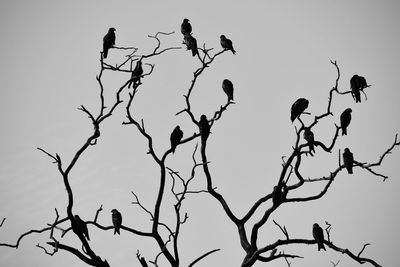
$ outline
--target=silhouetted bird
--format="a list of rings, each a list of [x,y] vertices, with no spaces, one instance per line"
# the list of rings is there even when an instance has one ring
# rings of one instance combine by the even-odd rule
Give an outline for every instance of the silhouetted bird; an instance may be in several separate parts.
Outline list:
[[[293,123],[295,119],[299,117],[307,108],[309,104],[309,102],[307,99],[303,98],[298,98],[293,104],[291,108],[291,116],[290,118],[292,122]]]
[[[120,212],[118,210],[114,209],[111,211],[112,215],[112,222],[114,226],[114,236],[116,233],[120,234],[120,228],[122,224],[122,216]]]
[[[350,86],[352,91],[352,95],[356,102],[361,102],[360,87],[361,89],[359,77],[358,75],[353,75],[353,76],[350,80]]]
[[[143,73],[142,63],[141,60],[138,60],[134,69],[131,74],[131,80],[128,86],[129,89],[133,84],[134,84],[140,81],[141,76]]]
[[[198,52],[197,41],[191,34],[186,34],[184,37],[184,42],[182,42],[186,45],[187,49],[192,51],[192,56],[196,56]]]
[[[314,223],[312,233],[315,241],[317,242],[318,246],[318,250],[319,252],[321,248],[322,249],[326,250],[324,246],[324,238],[323,229],[316,223]]]
[[[314,143],[314,135],[310,128],[306,127],[304,130],[303,136],[304,138],[307,142],[309,146],[309,149],[311,156],[313,151],[314,152],[315,152]]]
[[[221,35],[220,38],[220,43],[223,49],[227,50],[231,50],[234,55],[236,52],[233,47],[232,42],[231,40],[225,37],[225,35]]]
[[[106,58],[107,58],[108,52],[109,49],[115,45],[115,42],[116,38],[115,33],[116,29],[114,28],[109,28],[108,32],[103,38],[103,57]]]
[[[349,148],[345,148],[344,151],[343,155],[343,159],[344,165],[347,170],[349,174],[353,174],[353,164],[354,160],[352,152],[350,152]]]
[[[340,117],[341,126],[342,130],[342,135],[347,135],[347,127],[349,126],[351,119],[351,115],[352,109],[350,108],[346,108],[348,109],[344,110]]]
[[[171,144],[172,153],[174,153],[177,146],[183,137],[183,133],[180,128],[180,126],[176,126],[172,132],[170,136],[170,140]]]
[[[86,239],[90,241],[88,230],[86,223],[77,215],[74,216],[74,217],[77,228],[77,230],[83,234],[86,238]]]
[[[185,18],[182,23],[181,26],[181,33],[185,36],[192,33],[192,27],[190,23],[189,24],[189,19]]]
[[[207,139],[210,133],[210,126],[208,121],[206,115],[202,114],[200,118],[199,125],[198,123],[201,138],[202,142],[205,142]]]
[[[231,101],[233,101],[233,89],[234,91],[233,85],[231,81],[227,79],[224,79],[222,83],[222,86],[223,90],[228,97],[228,102]]]

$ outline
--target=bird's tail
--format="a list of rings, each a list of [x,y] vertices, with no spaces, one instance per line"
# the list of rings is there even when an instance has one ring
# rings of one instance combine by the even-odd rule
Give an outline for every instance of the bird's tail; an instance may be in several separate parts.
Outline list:
[[[318,243],[318,251],[320,251],[322,249],[326,251],[326,250],[323,243],[321,242],[322,243]]]
[[[347,128],[342,128],[342,136],[345,135],[347,135]]]
[[[107,58],[108,53],[108,49],[104,49],[103,52],[103,57],[104,59]]]
[[[234,55],[236,54],[236,52],[233,47],[232,50],[231,50]]]

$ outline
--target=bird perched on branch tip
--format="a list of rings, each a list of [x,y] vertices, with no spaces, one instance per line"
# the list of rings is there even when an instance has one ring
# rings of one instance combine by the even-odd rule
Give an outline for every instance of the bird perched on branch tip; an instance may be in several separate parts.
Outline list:
[[[114,46],[115,44],[116,37],[115,33],[116,29],[114,28],[109,28],[108,32],[107,33],[103,38],[103,57],[106,58],[107,58],[108,54],[108,50]]]
[[[295,119],[299,117],[307,108],[309,104],[309,102],[307,99],[303,98],[299,98],[292,104],[291,111],[291,116],[290,118],[292,122],[293,123]]]
[[[233,90],[234,92],[233,84],[230,80],[226,79],[224,79],[222,83],[222,86],[223,90],[227,96],[228,98],[228,102],[233,101],[234,97],[233,96]]]
[[[226,38],[226,36],[225,35],[221,35],[220,38],[220,43],[223,49],[232,51],[233,54],[236,54],[236,52],[234,48],[233,47],[232,41],[230,39]]]

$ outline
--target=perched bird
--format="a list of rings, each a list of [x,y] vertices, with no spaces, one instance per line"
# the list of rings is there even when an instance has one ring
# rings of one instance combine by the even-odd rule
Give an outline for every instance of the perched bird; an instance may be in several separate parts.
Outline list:
[[[359,83],[360,89],[361,91],[366,88],[369,87],[369,86],[366,81],[365,77],[361,76],[359,76]]]
[[[295,119],[299,117],[307,108],[309,104],[309,102],[307,99],[303,98],[298,98],[293,104],[291,108],[291,118],[290,118],[292,122],[293,123]]]
[[[206,115],[202,114],[204,115],[201,115],[200,120],[198,125],[202,142],[205,142],[207,139],[210,133],[210,126],[208,121]]]
[[[316,223],[314,223],[312,233],[315,241],[317,242],[318,246],[318,250],[319,252],[321,248],[322,249],[326,250],[324,246],[324,238],[323,229]]]
[[[109,49],[115,45],[115,42],[116,38],[115,33],[116,29],[114,28],[109,28],[108,32],[103,38],[103,57],[106,58],[107,58],[108,52]]]
[[[347,108],[347,109],[343,111],[340,117],[341,126],[342,130],[342,135],[347,135],[347,128],[350,123],[351,119],[351,114],[352,110],[351,108]]]
[[[122,222],[122,216],[120,212],[118,210],[114,209],[111,211],[112,215],[112,222],[114,226],[114,236],[116,233],[120,234],[120,229]]]
[[[190,23],[189,24],[189,19],[185,18],[182,23],[181,26],[181,33],[185,36],[192,33],[192,27]]]
[[[223,90],[228,97],[228,102],[231,101],[233,101],[233,89],[234,91],[233,85],[231,81],[227,79],[224,79],[222,83],[222,86]]]
[[[140,81],[141,75],[143,74],[142,61],[140,60],[138,60],[134,69],[131,74],[131,80],[128,86],[128,88],[129,88],[134,84]]]
[[[86,239],[90,241],[88,230],[86,223],[77,215],[74,216],[75,221],[78,231],[82,233],[86,238]]]
[[[225,37],[225,35],[221,35],[220,38],[220,43],[223,49],[227,50],[231,50],[234,55],[236,52],[233,47],[232,42],[231,40]]]
[[[303,136],[304,138],[307,142],[309,146],[309,149],[311,156],[313,151],[314,152],[315,152],[314,143],[314,135],[310,128],[306,127],[304,130]]]
[[[177,146],[183,137],[183,133],[179,125],[175,127],[170,136],[170,140],[171,144],[172,153],[174,153]]]
[[[192,56],[196,56],[198,52],[197,41],[191,34],[186,34],[184,37],[184,42],[182,42],[186,45],[187,49],[192,51]]]
[[[349,148],[345,148],[344,151],[343,155],[343,159],[344,165],[347,170],[349,174],[353,174],[353,163],[354,161],[353,154],[354,153],[350,152]]]
[[[356,74],[355,76],[354,74],[350,80],[350,86],[352,91],[352,95],[356,102],[356,103],[361,102],[360,88],[360,82],[359,78],[361,78]]]

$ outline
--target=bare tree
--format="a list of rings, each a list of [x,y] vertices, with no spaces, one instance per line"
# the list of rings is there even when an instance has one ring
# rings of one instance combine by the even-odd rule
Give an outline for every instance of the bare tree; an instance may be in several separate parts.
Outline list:
[[[337,167],[320,177],[306,178],[300,167],[305,156],[314,155],[315,146],[327,153],[332,153],[343,125],[335,125],[329,145],[313,137],[312,128],[323,120],[336,115],[331,112],[334,95],[339,97],[353,93],[350,91],[340,91],[338,87],[340,76],[340,70],[336,61],[330,61],[338,73],[334,86],[330,89],[326,110],[314,116],[314,121],[307,126],[302,119],[306,107],[301,108],[293,118],[296,137],[291,154],[282,158],[282,170],[276,180],[276,184],[269,193],[260,197],[241,218],[235,214],[223,196],[213,185],[213,177],[207,157],[207,146],[210,130],[219,121],[230,106],[234,104],[232,95],[208,118],[201,114],[194,114],[191,106],[192,100],[191,96],[196,87],[198,79],[216,59],[223,55],[232,56],[228,50],[224,48],[215,53],[204,44],[200,48],[191,33],[186,33],[184,40],[193,40],[185,44],[201,65],[193,73],[193,77],[184,96],[184,108],[175,115],[187,115],[198,130],[192,134],[179,139],[175,145],[160,154],[156,153],[153,144],[153,138],[146,129],[144,120],[136,118],[133,111],[138,90],[147,79],[151,78],[155,65],[151,63],[152,58],[161,56],[165,53],[181,48],[177,47],[161,48],[161,37],[166,38],[173,33],[159,32],[153,36],[148,36],[156,41],[154,49],[146,54],[138,54],[138,49],[134,47],[110,47],[109,53],[116,49],[128,52],[125,60],[114,66],[105,62],[100,53],[100,71],[96,78],[99,86],[100,111],[96,112],[90,111],[83,105],[78,108],[89,118],[94,130],[79,148],[70,162],[65,162],[58,153],[51,153],[42,148],[37,148],[54,161],[67,191],[66,215],[60,219],[59,212],[56,208],[54,222],[41,229],[33,229],[19,236],[15,244],[0,243],[0,246],[18,248],[22,239],[30,234],[48,232],[51,238],[47,244],[50,248],[37,244],[46,254],[53,255],[61,250],[72,254],[89,265],[101,267],[110,266],[106,259],[94,251],[90,243],[86,227],[107,231],[114,230],[114,225],[102,225],[97,221],[103,209],[102,205],[95,213],[94,219],[81,221],[74,211],[74,191],[69,182],[71,171],[86,151],[96,144],[101,135],[103,122],[114,114],[114,111],[126,101],[125,109],[126,117],[123,124],[134,128],[140,133],[147,144],[148,152],[159,169],[159,183],[154,207],[148,208],[141,202],[136,192],[132,191],[133,202],[151,218],[151,231],[141,231],[123,223],[119,228],[126,232],[154,240],[160,252],[152,258],[142,256],[139,250],[136,255],[141,267],[152,265],[159,266],[159,257],[163,256],[172,267],[182,266],[179,251],[179,240],[182,225],[187,221],[188,215],[181,210],[184,200],[190,195],[205,193],[210,194],[223,209],[226,216],[237,228],[241,246],[246,254],[240,266],[245,267],[253,266],[256,262],[271,262],[275,260],[285,260],[290,267],[289,259],[301,258],[301,255],[284,252],[284,247],[293,244],[314,245],[318,242],[331,249],[343,253],[358,263],[369,263],[374,266],[381,266],[372,259],[362,255],[368,243],[357,253],[341,247],[331,240],[331,225],[326,221],[325,238],[293,237],[285,226],[273,220],[274,225],[282,231],[284,238],[270,241],[270,243],[260,245],[257,243],[260,229],[264,227],[276,210],[287,203],[296,202],[309,202],[321,199],[329,190],[337,175],[348,167],[361,168],[385,181],[388,177],[375,170],[400,142],[396,136],[391,146],[384,150],[377,161],[372,163],[362,162],[357,158],[342,163],[340,149]],[[166,159],[174,154],[175,147],[193,143],[192,163],[190,177],[183,177],[178,171],[166,165]],[[122,82],[110,107],[106,107],[103,82],[103,72],[118,72],[131,74],[129,79]],[[174,224],[164,223],[160,214],[166,194],[170,194],[175,200],[173,207]],[[321,193],[299,197],[292,196],[299,188],[311,183],[318,184],[321,188]],[[192,188],[191,183],[196,177],[196,172],[200,168],[205,173],[207,188]],[[62,238],[68,234],[73,234],[80,240],[81,247],[77,248],[65,243]],[[201,260],[220,249],[211,247],[210,250],[199,254],[188,266],[193,266]],[[249,222],[257,211],[263,214],[252,226]],[[165,181],[170,178],[172,182],[171,188],[167,188]],[[56,238],[54,231],[61,231],[61,238]],[[123,99],[122,92],[128,92],[127,100]],[[201,156],[201,163],[195,159],[199,152]],[[143,66],[144,71],[138,71],[138,67]],[[4,227],[5,217],[0,226]],[[195,140],[200,140],[200,148]],[[194,46],[198,53],[193,52]]]

